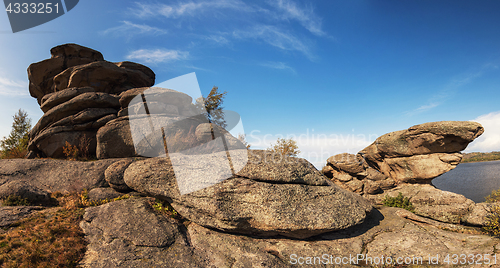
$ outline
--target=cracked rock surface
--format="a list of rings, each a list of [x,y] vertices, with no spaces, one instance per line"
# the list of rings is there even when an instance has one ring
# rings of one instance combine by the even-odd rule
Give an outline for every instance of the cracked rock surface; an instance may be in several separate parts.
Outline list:
[[[188,194],[180,195],[178,185],[172,166],[166,158],[155,158],[134,162],[124,172],[124,182],[131,188],[138,192],[168,201],[182,216],[199,225],[230,232],[253,235],[266,236],[281,235],[294,238],[305,238],[331,231],[344,229],[361,223],[371,211],[372,205],[360,196],[329,183],[310,163],[303,159],[304,164],[296,164],[299,159],[282,159],[281,165],[262,164],[263,161],[254,161],[252,152],[248,163],[237,176]],[[274,173],[274,170],[281,167],[281,171]],[[276,176],[269,177],[270,172]],[[289,160],[292,164],[286,165]],[[257,152],[263,155],[267,153]]]
[[[94,268],[105,267],[205,267],[194,254],[181,230],[181,226],[171,219],[163,215],[156,213],[145,198],[132,198],[109,203],[96,207],[87,208],[83,220],[80,225],[84,231],[89,242],[86,254],[81,263],[82,267],[90,267]]]
[[[85,267],[296,267],[299,262],[315,264],[314,267],[357,267],[371,264],[355,258],[360,254],[367,257],[415,258],[422,257],[422,267],[436,267],[436,265],[428,265],[429,256],[434,257],[439,255],[440,267],[446,267],[444,260],[445,256],[455,254],[495,254],[500,246],[500,239],[483,234],[476,228],[444,223],[421,217],[399,208],[382,207],[373,211],[362,224],[344,230],[326,233],[307,239],[294,239],[278,236],[266,238],[223,232],[191,223],[186,227],[161,214],[156,214],[148,204],[147,198],[136,198],[114,202],[86,210],[85,219],[81,224],[90,243],[85,258],[81,264]],[[496,267],[482,264],[476,267]],[[307,257],[317,257],[316,260]]]

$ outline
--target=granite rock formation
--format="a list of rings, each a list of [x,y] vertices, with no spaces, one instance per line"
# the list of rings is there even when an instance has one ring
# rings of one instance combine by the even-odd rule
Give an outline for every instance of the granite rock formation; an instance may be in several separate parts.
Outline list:
[[[388,133],[380,137],[374,142],[356,155],[350,154],[341,154],[330,157],[322,171],[327,176],[332,178],[333,182],[343,188],[362,195],[376,204],[381,204],[385,196],[396,197],[400,192],[410,200],[415,208],[415,213],[422,216],[445,222],[455,223],[466,222],[474,225],[484,223],[471,214],[487,214],[488,207],[480,206],[476,207],[475,203],[461,195],[437,189],[431,185],[432,179],[454,168],[459,164],[462,157],[460,151],[464,150],[468,144],[484,132],[483,128],[479,123],[466,121],[443,121],[417,125],[405,130]]]
[[[361,197],[333,185],[306,160],[287,157],[275,158],[271,152],[251,150],[249,160],[245,168],[231,178],[209,187],[184,195],[179,194],[178,183],[171,165],[165,159],[155,158],[134,162],[124,171],[124,182],[131,188],[138,192],[168,201],[184,217],[200,225],[225,231],[252,235],[267,236],[280,235],[296,238],[306,238],[326,232],[343,229],[361,223],[373,207]],[[265,158],[267,163],[263,164]]]
[[[39,156],[58,158],[64,157],[63,147],[68,143],[85,150],[87,155],[96,155],[97,140],[96,135],[98,130],[116,117],[120,108],[119,94],[133,88],[153,86],[155,77],[152,70],[140,64],[129,62],[112,63],[105,60],[100,52],[75,44],[66,44],[51,48],[51,58],[40,62],[31,64],[28,69],[30,95],[36,98],[44,114],[31,131],[28,158]]]

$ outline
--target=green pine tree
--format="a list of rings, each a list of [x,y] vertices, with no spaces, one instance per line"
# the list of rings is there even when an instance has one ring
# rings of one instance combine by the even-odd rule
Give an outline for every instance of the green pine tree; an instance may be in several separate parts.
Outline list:
[[[27,113],[21,109],[19,109],[18,113],[13,116],[14,121],[12,125],[12,129],[8,137],[4,137],[0,142],[0,158],[20,158],[24,157],[27,151],[29,140],[29,132],[31,128],[31,119],[29,119]]]
[[[206,116],[209,122],[220,126],[224,128],[227,126],[224,117],[223,109],[222,105],[223,103],[223,99],[227,93],[226,91],[222,93],[218,92],[218,87],[214,86],[207,97],[199,97],[196,101],[196,107],[201,111],[206,114]],[[202,109],[206,109],[206,112]]]

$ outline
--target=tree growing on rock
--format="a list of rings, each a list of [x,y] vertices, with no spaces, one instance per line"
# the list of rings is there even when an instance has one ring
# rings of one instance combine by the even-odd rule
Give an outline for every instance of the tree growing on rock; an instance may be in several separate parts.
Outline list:
[[[224,117],[223,108],[222,106],[224,99],[223,99],[228,92],[221,92],[223,93],[218,92],[218,87],[214,86],[206,98],[202,96],[196,99],[196,108],[205,113],[203,109],[206,109],[206,116],[209,122],[220,126],[224,128],[227,126]]]
[[[9,158],[22,158],[26,155],[29,139],[29,132],[31,128],[31,119],[29,119],[27,112],[26,112],[21,109],[13,116],[14,121],[12,125],[12,129],[8,137],[4,137],[0,142],[0,158],[4,159]]]
[[[275,145],[270,144],[272,145],[267,149],[269,150],[284,156],[288,156],[295,157],[301,152],[298,148],[297,142],[291,138],[287,139],[281,138],[279,138],[276,143]]]

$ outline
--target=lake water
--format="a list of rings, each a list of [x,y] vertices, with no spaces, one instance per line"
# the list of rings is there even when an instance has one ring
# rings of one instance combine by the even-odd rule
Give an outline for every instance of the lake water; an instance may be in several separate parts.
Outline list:
[[[464,195],[466,197],[476,202],[483,202],[485,201],[484,197],[489,195],[492,191],[500,188],[500,160],[498,161],[481,162],[471,163],[464,163],[460,164],[454,169],[432,180],[432,184],[438,188],[444,190]]]

